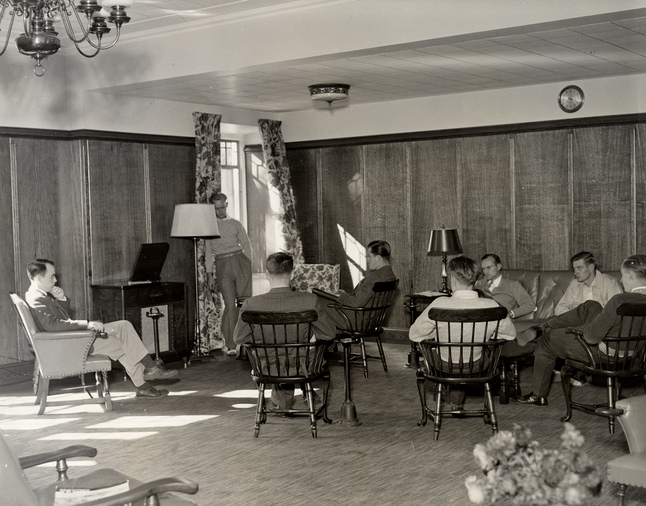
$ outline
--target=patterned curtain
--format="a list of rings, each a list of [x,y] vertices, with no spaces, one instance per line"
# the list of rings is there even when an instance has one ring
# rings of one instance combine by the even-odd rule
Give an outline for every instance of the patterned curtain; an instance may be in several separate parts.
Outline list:
[[[303,263],[302,242],[297,228],[295,204],[289,168],[286,155],[286,150],[282,135],[280,121],[259,119],[259,127],[262,138],[262,145],[266,166],[271,179],[271,184],[279,191],[281,207],[279,218],[282,224],[282,229],[286,244],[287,252],[293,256],[295,263]]]
[[[196,180],[195,203],[208,203],[209,197],[221,191],[220,154],[220,129],[221,115],[195,112],[193,116],[196,136]],[[194,354],[207,354],[210,350],[221,348],[223,344],[221,329],[223,306],[223,301],[219,292],[212,292],[206,289],[205,245],[204,240],[200,239],[197,244],[198,266],[198,310],[200,325],[199,332],[201,336],[201,347],[195,342]],[[213,273],[217,276],[214,264]]]

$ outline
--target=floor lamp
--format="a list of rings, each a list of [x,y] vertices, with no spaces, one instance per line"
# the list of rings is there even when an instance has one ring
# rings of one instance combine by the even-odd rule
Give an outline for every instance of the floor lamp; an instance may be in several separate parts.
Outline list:
[[[459,254],[463,252],[458,233],[456,229],[445,229],[444,223],[441,229],[435,229],[431,231],[428,250],[428,256],[442,256],[442,278],[443,282],[441,292],[451,294],[447,282],[447,269],[446,267],[448,254]]]
[[[197,335],[190,358],[194,359],[205,356],[202,352],[202,347],[201,322],[199,304],[198,267],[198,260],[197,241],[201,238],[216,238],[220,237],[214,206],[211,204],[179,204],[175,206],[171,233],[171,237],[184,238],[192,238],[194,243],[195,287],[196,329]],[[194,352],[197,346],[197,353]]]

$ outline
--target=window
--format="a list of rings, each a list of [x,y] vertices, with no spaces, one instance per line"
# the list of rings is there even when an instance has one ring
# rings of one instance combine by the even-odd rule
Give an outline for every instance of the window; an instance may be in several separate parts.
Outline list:
[[[220,142],[221,174],[221,190],[227,197],[228,207],[227,209],[228,215],[244,223],[242,209],[243,201],[243,197],[241,193],[240,184],[241,172],[240,174],[239,143],[236,141],[224,140]]]

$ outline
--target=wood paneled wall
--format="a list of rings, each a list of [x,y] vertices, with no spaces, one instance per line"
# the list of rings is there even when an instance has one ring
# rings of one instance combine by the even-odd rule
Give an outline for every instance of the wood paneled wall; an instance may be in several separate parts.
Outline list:
[[[403,295],[412,291],[435,290],[441,286],[441,263],[439,257],[428,257],[426,253],[430,231],[443,225],[458,229],[465,254],[477,260],[485,253],[499,253],[505,267],[513,269],[569,270],[569,258],[578,251],[587,250],[594,252],[602,269],[617,270],[625,256],[639,252],[646,253],[645,229],[646,207],[645,126],[635,121],[610,125],[536,129],[510,128],[508,133],[497,129],[495,134],[464,132],[440,138],[419,139],[419,133],[409,140],[399,138],[394,142],[352,141],[350,146],[341,139],[336,147],[331,140],[323,146],[287,146],[298,209],[308,209],[306,226],[301,227],[308,262],[338,263],[342,264],[342,288],[352,288],[347,266],[349,262],[346,247],[337,230],[340,226],[364,245],[375,238],[391,242],[393,267],[400,280],[400,295],[388,324],[394,327],[407,327],[407,318],[401,303]],[[312,184],[317,184],[317,223],[312,223]]]
[[[75,317],[83,319],[91,315],[91,284],[127,281],[141,242],[169,241],[172,245],[162,275],[163,280],[186,282],[191,330],[194,312],[194,266],[192,241],[170,238],[174,204],[194,201],[195,150],[192,144],[90,139],[54,139],[35,136],[0,137],[0,230],[3,240],[0,246],[0,284],[6,288],[0,300],[0,363],[32,359],[6,292],[13,291],[24,294],[29,285],[26,273],[26,265],[35,258],[48,258],[56,263],[59,282],[73,303]]]

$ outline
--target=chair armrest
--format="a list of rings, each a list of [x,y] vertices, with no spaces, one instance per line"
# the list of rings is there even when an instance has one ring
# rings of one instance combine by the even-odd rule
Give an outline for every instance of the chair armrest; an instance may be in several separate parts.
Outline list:
[[[36,333],[31,337],[35,341],[62,340],[73,339],[92,338],[96,337],[96,331],[90,329],[85,330],[75,330],[56,332],[40,332]]]
[[[75,445],[54,451],[41,453],[23,457],[18,459],[22,469],[26,469],[32,467],[45,463],[57,461],[75,457],[95,457],[97,453],[96,448],[83,445]]]
[[[187,479],[171,477],[172,478],[164,478],[145,483],[130,490],[114,496],[83,503],[86,506],[122,506],[148,497],[166,492],[180,492],[188,494],[195,494],[199,488],[197,483]]]
[[[592,367],[596,368],[598,367],[597,362],[592,351],[589,344],[584,340],[583,336],[583,332],[577,329],[571,328],[566,329],[566,334],[572,334],[579,343],[583,348],[587,355],[588,355],[589,363]]]
[[[323,298],[328,299],[326,300],[338,301],[338,297],[335,295],[315,287],[313,288],[312,289],[312,293]]]

